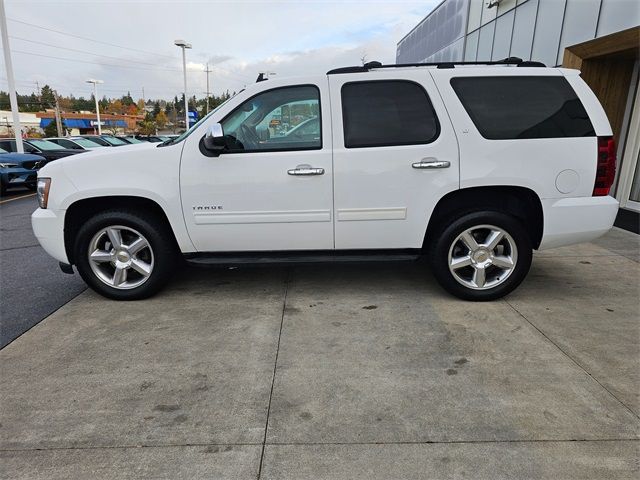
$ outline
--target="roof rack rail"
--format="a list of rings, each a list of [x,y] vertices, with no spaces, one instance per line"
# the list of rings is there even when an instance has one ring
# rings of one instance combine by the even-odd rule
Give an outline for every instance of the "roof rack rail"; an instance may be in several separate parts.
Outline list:
[[[533,61],[524,61],[520,58],[516,57],[509,57],[504,59],[495,61],[476,61],[444,62],[415,63],[393,64],[384,65],[377,61],[368,62],[361,66],[352,66],[333,69],[327,72],[327,75],[352,73],[367,72],[372,69],[391,68],[413,67],[434,66],[438,68],[455,68],[455,66],[474,65],[514,65],[524,67],[547,67],[544,63]]]

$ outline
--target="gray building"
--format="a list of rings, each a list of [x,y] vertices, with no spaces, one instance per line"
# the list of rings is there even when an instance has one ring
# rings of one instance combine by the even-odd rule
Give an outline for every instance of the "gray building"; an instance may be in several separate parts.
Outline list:
[[[618,148],[617,176],[613,191],[622,206],[617,224],[638,232],[640,215],[640,96],[638,89],[640,46],[640,0],[444,0],[415,27],[397,43],[396,63],[479,61],[499,60],[511,56],[542,62],[549,66],[563,66],[581,70],[582,76],[599,98],[611,122]]]

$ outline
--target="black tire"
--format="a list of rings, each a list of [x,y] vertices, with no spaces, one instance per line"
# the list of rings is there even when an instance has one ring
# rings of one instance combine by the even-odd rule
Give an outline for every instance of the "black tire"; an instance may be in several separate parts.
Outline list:
[[[88,286],[105,297],[117,300],[135,300],[147,298],[158,292],[169,280],[179,257],[179,253],[172,232],[164,219],[147,215],[134,211],[115,210],[102,212],[92,217],[81,226],[76,237],[74,251],[74,260],[79,273]],[[134,288],[126,289],[118,289],[103,282],[91,268],[88,256],[89,247],[95,235],[103,229],[114,225],[126,227],[135,230],[145,237],[153,256],[153,268],[144,283]]]
[[[526,230],[517,218],[499,211],[470,211],[461,213],[454,222],[441,224],[433,233],[432,240],[428,246],[428,257],[431,269],[438,283],[448,292],[461,299],[475,301],[488,301],[498,299],[512,292],[525,278],[530,268],[532,257],[532,248],[530,238]],[[449,268],[449,254],[456,239],[469,228],[489,225],[497,227],[507,233],[513,241],[517,249],[517,258],[514,267],[502,282],[493,287],[480,290],[460,283]],[[499,282],[500,275],[496,273],[496,277]]]

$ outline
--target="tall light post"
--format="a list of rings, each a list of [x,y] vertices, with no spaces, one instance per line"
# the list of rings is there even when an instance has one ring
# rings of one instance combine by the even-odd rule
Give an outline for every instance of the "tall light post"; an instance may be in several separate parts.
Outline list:
[[[16,144],[16,150],[20,153],[24,152],[21,133],[21,129],[15,85],[12,62],[9,43],[9,38],[7,29],[6,16],[4,5],[4,0],[0,0],[0,27],[5,61],[9,95],[13,121],[14,133]]]
[[[100,135],[102,134],[101,129],[101,125],[99,109],[99,105],[97,93],[97,84],[101,84],[104,83],[102,80],[90,79],[85,82],[89,83],[92,83],[94,87],[94,96],[98,128],[98,134]]]
[[[206,74],[206,114],[210,113],[209,112],[209,94],[210,96],[209,89],[209,75],[212,71],[209,67],[209,65],[207,61],[205,72]]]
[[[191,49],[192,45],[188,43],[184,40],[179,39],[174,41],[174,44],[182,49],[183,68],[184,84],[184,97],[185,119],[185,130],[189,130],[189,115],[188,108],[187,85],[186,60],[186,49]]]

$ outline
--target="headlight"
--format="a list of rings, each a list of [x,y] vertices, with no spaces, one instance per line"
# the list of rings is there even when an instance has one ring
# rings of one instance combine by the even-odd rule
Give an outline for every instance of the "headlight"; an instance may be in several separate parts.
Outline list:
[[[39,207],[46,210],[47,206],[49,193],[50,190],[51,178],[38,178],[37,185],[37,195]]]
[[[12,163],[0,163],[0,168],[13,168],[18,167],[18,164]]]

